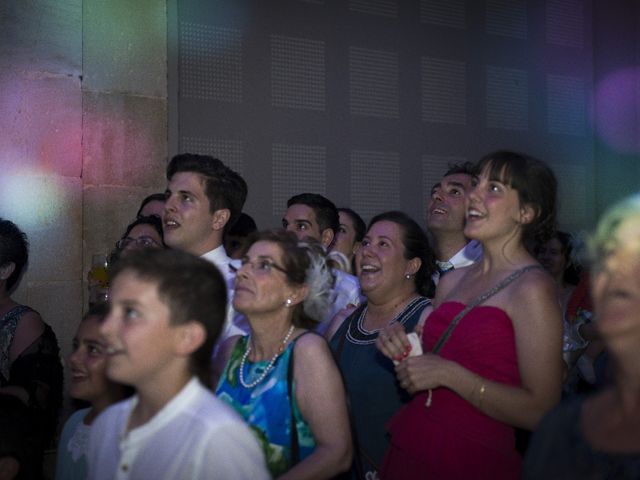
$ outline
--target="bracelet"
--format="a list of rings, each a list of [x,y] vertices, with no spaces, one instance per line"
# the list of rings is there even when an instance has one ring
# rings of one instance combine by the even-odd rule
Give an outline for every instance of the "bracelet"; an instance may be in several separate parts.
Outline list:
[[[485,390],[486,390],[484,381],[483,383],[482,381],[479,391],[478,406],[478,407],[481,411],[482,410],[482,406]]]
[[[425,403],[425,407],[429,408],[431,406],[432,402],[432,391],[433,390],[429,389],[428,390],[427,398]]]

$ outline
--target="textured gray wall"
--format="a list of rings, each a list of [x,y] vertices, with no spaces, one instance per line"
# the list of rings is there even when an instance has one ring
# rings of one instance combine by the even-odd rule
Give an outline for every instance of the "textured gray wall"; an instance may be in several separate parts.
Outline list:
[[[214,154],[243,174],[251,187],[246,210],[264,227],[279,225],[286,198],[303,190],[323,193],[340,205],[349,205],[368,218],[384,209],[401,208],[423,222],[426,194],[451,161],[473,160],[499,147],[524,151],[546,160],[554,169],[560,181],[560,218],[563,228],[575,230],[591,226],[600,207],[592,116],[595,71],[594,50],[594,23],[599,23],[590,0],[273,0],[268,2],[249,0],[171,0],[169,12],[169,86],[171,154],[186,151]],[[638,7],[630,1],[613,1],[599,7],[610,11],[610,21],[598,29],[614,37],[620,20],[631,24],[629,34],[638,32]],[[618,193],[635,189],[639,171],[635,170]],[[624,48],[636,56],[637,45],[630,44]]]

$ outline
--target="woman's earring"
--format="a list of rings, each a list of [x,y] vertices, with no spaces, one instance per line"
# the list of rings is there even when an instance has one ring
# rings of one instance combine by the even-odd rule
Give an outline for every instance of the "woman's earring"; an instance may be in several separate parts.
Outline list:
[[[289,308],[289,306],[290,308],[292,304],[292,300],[291,298],[287,298],[285,302],[285,307]]]
[[[407,273],[406,275],[405,273],[405,278],[407,279],[411,279],[411,275]]]

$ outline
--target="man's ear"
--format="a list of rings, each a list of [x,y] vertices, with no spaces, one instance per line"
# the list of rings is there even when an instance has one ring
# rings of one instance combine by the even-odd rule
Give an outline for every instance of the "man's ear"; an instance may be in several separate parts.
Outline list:
[[[520,208],[520,223],[524,224],[528,224],[532,222],[537,216],[538,210],[534,205],[530,204],[526,204]]]
[[[321,239],[320,239],[323,246],[328,249],[332,244],[334,239],[334,233],[333,229],[329,228],[327,228],[322,231],[321,235]]]
[[[179,355],[184,356],[189,356],[204,344],[207,334],[203,324],[195,320],[191,320],[184,324],[179,325],[179,330],[177,340],[177,345],[176,350]]]
[[[215,230],[222,230],[229,220],[230,216],[230,209],[219,209],[214,212],[212,220],[212,228]]]
[[[14,271],[16,266],[14,262],[7,262],[6,264],[0,267],[0,280],[6,281],[12,274]]]

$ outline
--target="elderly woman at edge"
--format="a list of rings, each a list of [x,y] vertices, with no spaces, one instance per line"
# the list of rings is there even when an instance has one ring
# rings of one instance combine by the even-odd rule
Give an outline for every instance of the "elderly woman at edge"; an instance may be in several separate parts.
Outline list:
[[[543,419],[534,437],[526,458],[524,472],[524,479],[583,479],[587,478],[610,479],[640,479],[640,199],[640,195],[636,194],[613,206],[602,218],[590,242],[592,293],[596,326],[604,342],[614,368],[614,382],[602,391],[586,398],[580,398],[561,404]]]

